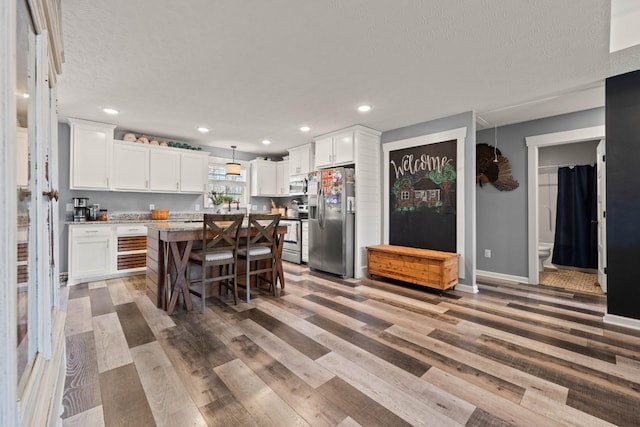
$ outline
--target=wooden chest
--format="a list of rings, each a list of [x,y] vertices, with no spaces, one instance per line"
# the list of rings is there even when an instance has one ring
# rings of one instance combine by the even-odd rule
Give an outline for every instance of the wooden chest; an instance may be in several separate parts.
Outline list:
[[[459,254],[423,249],[389,245],[379,245],[367,247],[368,269],[369,274],[390,278],[442,290],[448,289],[458,283]]]

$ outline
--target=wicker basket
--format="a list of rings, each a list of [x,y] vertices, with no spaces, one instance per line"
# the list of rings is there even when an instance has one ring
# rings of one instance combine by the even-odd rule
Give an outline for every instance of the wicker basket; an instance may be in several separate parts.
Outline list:
[[[155,209],[151,211],[152,219],[153,220],[168,220],[169,210],[163,210]]]

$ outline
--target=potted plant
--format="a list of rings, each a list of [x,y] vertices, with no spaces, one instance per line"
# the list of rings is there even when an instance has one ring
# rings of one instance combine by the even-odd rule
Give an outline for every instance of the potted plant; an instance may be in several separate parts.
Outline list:
[[[213,191],[209,193],[209,198],[214,206],[214,208],[217,212],[224,204],[228,204],[228,211],[232,210],[231,209],[231,203],[233,200],[233,196],[223,194]]]

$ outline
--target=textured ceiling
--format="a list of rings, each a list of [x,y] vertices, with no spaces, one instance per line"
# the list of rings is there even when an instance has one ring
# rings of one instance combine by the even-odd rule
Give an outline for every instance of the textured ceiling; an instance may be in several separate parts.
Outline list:
[[[311,141],[311,137],[358,123],[384,131],[474,109],[487,125],[504,124],[604,105],[603,81],[608,76],[640,68],[640,49],[631,48],[609,55],[609,0],[538,0],[534,2],[507,0],[339,0],[193,0],[186,2],[162,0],[114,0],[98,2],[62,0],[65,59],[58,92],[60,118],[75,117],[118,124],[120,129],[224,148],[237,144],[238,150],[260,154],[284,153],[287,148]],[[108,105],[122,111],[118,116],[106,116],[100,109]],[[365,101],[375,108],[365,115],[354,108]],[[195,130],[201,124],[212,130],[204,136]],[[312,127],[308,135],[298,131],[302,123]],[[266,137],[274,142],[268,148],[259,142]]]

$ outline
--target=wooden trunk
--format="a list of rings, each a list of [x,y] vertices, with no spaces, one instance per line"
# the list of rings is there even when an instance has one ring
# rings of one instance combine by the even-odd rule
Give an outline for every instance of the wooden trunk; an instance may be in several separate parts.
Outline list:
[[[450,288],[458,283],[458,270],[459,254],[454,253],[390,245],[378,245],[367,248],[368,270],[369,275],[376,275],[443,290]]]

